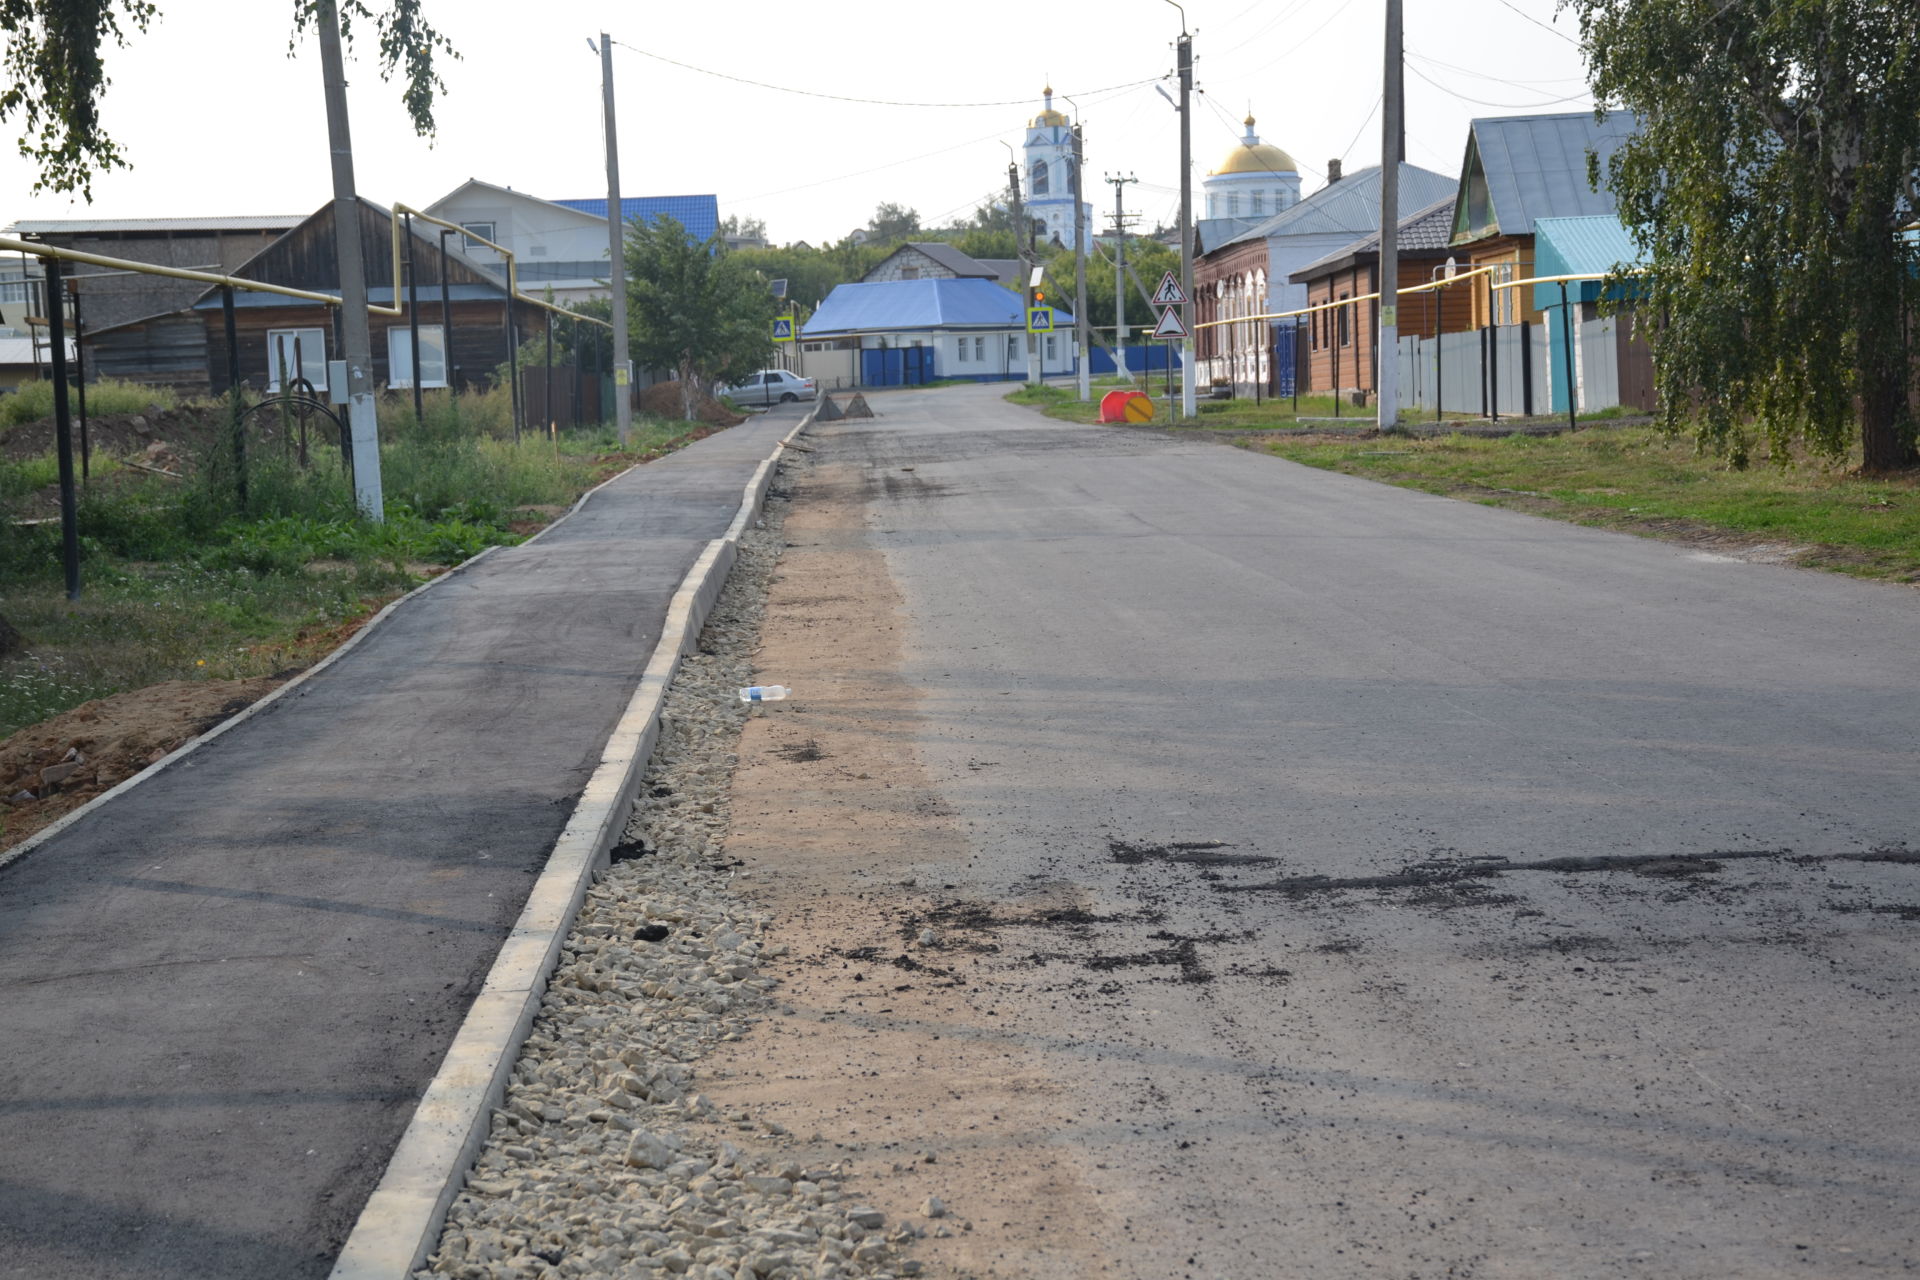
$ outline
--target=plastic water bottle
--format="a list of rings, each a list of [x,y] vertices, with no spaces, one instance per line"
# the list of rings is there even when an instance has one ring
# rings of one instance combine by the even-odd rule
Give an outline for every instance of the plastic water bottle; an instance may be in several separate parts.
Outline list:
[[[738,696],[742,702],[754,703],[783,700],[788,697],[791,691],[788,687],[777,685],[770,686],[754,686],[738,689]]]

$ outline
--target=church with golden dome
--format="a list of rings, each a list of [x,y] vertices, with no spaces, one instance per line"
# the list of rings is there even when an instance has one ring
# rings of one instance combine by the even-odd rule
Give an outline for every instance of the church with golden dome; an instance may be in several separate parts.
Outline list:
[[[1279,147],[1262,142],[1254,130],[1255,119],[1250,113],[1244,121],[1246,132],[1240,143],[1201,181],[1206,219],[1233,219],[1262,218],[1285,211],[1301,199],[1301,177],[1291,156]]]
[[[1068,117],[1053,107],[1051,86],[1045,88],[1043,110],[1030,120],[1026,130],[1024,183],[1026,212],[1044,225],[1044,237],[1071,249],[1075,244],[1075,204],[1081,194],[1075,181],[1072,126]],[[1091,204],[1081,201],[1085,227],[1091,239],[1095,228]]]

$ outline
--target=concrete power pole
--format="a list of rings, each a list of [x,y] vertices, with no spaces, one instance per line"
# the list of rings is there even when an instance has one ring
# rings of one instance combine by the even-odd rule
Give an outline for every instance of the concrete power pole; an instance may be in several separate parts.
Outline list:
[[[363,517],[377,523],[385,520],[377,421],[372,381],[373,366],[366,282],[345,90],[346,84],[335,0],[318,0],[314,14],[321,53],[334,194],[335,242],[342,306],[342,355],[347,373],[347,409],[356,505]]]
[[[1383,81],[1382,166],[1381,171],[1381,235],[1379,257],[1379,330],[1375,356],[1377,368],[1378,422],[1381,431],[1392,431],[1397,424],[1398,396],[1397,300],[1398,296],[1397,224],[1399,199],[1398,186],[1400,161],[1404,158],[1402,53],[1402,0],[1386,0],[1385,59]]]
[[[1020,191],[1020,171],[1018,161],[1008,164],[1010,205],[1017,251],[1022,267],[1021,296],[1023,300],[1022,327],[1025,328],[1026,310],[1032,306],[1033,294],[1032,280],[1033,258],[1030,227],[1024,214]],[[1039,350],[1035,335],[1029,331],[1025,333],[1027,364],[1027,385],[1036,385],[1040,383]]]
[[[604,128],[608,190],[608,202],[612,343],[618,437],[623,447],[630,442],[632,429],[632,371],[630,357],[624,246],[624,225],[620,192],[617,137],[610,36],[602,31],[598,48],[602,63]]]
[[[1128,332],[1125,317],[1125,250],[1126,218],[1123,201],[1124,185],[1138,181],[1137,177],[1113,175],[1105,179],[1115,187],[1114,231],[1116,236],[1115,293],[1116,319],[1116,347],[1117,373],[1123,377],[1132,377],[1126,362],[1126,343]]]
[[[1181,342],[1182,373],[1181,418],[1197,418],[1196,361],[1193,323],[1197,308],[1194,303],[1192,202],[1191,181],[1191,94],[1193,83],[1192,35],[1184,29],[1184,14],[1182,10],[1183,29],[1176,46],[1180,94],[1178,106],[1180,119],[1180,193],[1181,287],[1187,299],[1181,309],[1186,333]]]
[[[1079,399],[1084,402],[1091,399],[1090,372],[1090,327],[1087,311],[1086,278],[1087,261],[1086,248],[1087,231],[1083,193],[1084,143],[1081,123],[1076,119],[1073,128],[1073,166],[1072,189],[1074,208],[1076,286],[1076,344]]]

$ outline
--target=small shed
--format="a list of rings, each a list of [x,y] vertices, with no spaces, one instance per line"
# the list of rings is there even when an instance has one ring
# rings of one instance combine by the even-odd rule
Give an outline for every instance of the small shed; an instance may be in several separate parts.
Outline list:
[[[857,343],[859,384],[869,386],[913,384],[939,379],[986,381],[1024,379],[1027,369],[1024,299],[987,278],[948,278],[849,283],[837,286],[803,327],[801,336],[809,342],[843,338]],[[1043,375],[1075,373],[1071,314],[1056,308],[1052,316],[1053,331],[1037,335]]]
[[[1637,327],[1632,307],[1618,308],[1612,316],[1601,316],[1600,302],[1627,303],[1640,292],[1631,285],[1606,286],[1600,279],[1535,285],[1533,304],[1545,317],[1548,328],[1550,379],[1553,411],[1566,412],[1568,388],[1577,388],[1582,410],[1622,405],[1652,411],[1656,406],[1651,351]],[[1535,277],[1610,274],[1618,268],[1641,266],[1644,258],[1628,230],[1615,215],[1539,218],[1534,221]]]

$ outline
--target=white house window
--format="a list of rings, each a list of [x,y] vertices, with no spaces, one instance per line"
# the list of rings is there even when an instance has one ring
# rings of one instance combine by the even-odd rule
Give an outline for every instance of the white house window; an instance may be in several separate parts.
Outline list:
[[[303,378],[319,393],[327,390],[326,332],[322,327],[268,330],[268,353],[267,384],[270,393],[283,391],[281,374],[283,370],[288,380]]]
[[[1056,359],[1057,349],[1057,342],[1056,335],[1050,333],[1046,335],[1045,346],[1045,353],[1047,360],[1051,361]]]
[[[975,349],[975,360],[983,362],[987,359],[985,352],[986,341],[984,337],[977,337],[974,339]]]
[[[422,375],[420,385],[424,388],[447,387],[443,331],[440,325],[421,325],[418,329]],[[389,349],[389,386],[394,388],[413,387],[411,334],[407,326],[394,326],[387,329]]]
[[[967,362],[969,358],[969,344],[967,338],[963,337],[957,340],[957,358],[959,362]]]
[[[469,252],[478,249],[487,249],[487,246],[480,243],[480,239],[497,242],[496,225],[493,221],[475,221],[462,223],[462,229],[473,234],[463,237],[464,248]]]

